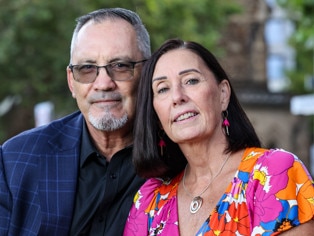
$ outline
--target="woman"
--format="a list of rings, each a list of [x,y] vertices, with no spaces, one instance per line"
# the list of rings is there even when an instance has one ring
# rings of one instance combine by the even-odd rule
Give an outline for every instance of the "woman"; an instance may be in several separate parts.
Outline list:
[[[137,106],[138,112],[135,128],[134,162],[138,172],[141,176],[149,178],[136,195],[125,229],[124,235],[275,235],[279,233],[283,235],[296,232],[313,233],[314,191],[310,175],[299,159],[293,154],[280,149],[271,150],[263,149],[255,131],[238,101],[227,75],[216,59],[207,49],[196,43],[174,39],[164,43],[145,64],[140,82]]]

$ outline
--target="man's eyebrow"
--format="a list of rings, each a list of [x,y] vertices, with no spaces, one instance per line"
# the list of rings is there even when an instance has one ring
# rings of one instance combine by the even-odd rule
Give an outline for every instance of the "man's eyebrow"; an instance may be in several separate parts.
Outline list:
[[[116,57],[109,60],[108,63],[116,62],[119,61],[126,62],[130,61],[134,61],[135,60],[131,60],[131,58],[127,56],[122,56],[124,57]]]
[[[111,59],[106,63],[108,64],[119,61],[124,62],[133,61],[127,56],[125,57],[116,57]],[[85,59],[80,59],[78,63],[79,64],[96,64],[97,62],[97,60],[86,58],[87,59],[83,58]]]
[[[82,59],[78,61],[78,64],[94,64],[97,62],[95,60],[89,59]]]

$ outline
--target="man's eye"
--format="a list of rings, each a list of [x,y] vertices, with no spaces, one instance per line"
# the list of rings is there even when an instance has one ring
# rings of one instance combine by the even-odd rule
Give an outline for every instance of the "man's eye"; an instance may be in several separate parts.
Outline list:
[[[90,73],[94,71],[95,71],[96,67],[95,65],[81,65],[79,66],[78,67],[78,71],[82,73]]]
[[[112,69],[117,70],[123,70],[121,71],[126,70],[132,69],[132,64],[125,62],[115,62],[117,63],[112,63],[111,65]]]

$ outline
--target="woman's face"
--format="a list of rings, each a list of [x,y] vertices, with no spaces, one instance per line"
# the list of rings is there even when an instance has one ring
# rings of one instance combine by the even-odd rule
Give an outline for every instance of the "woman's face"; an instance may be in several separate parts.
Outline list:
[[[218,84],[213,74],[198,55],[187,49],[176,49],[166,53],[160,57],[157,63],[153,74],[152,83],[152,87],[154,96],[153,101],[153,105],[163,128],[169,138],[178,143],[193,142],[197,142],[205,138],[222,137],[222,111],[226,110],[229,102],[230,92],[229,83],[225,80]]]

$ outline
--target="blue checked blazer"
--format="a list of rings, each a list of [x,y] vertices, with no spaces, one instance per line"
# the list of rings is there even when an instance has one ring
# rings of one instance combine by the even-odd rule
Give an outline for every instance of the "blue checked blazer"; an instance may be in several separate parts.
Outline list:
[[[49,125],[36,128],[26,131],[12,138],[4,143],[0,148],[0,235],[46,235],[44,236],[55,235],[60,236],[67,235],[70,228],[74,206],[77,179],[79,166],[80,144],[83,122],[83,116],[79,111],[68,116],[50,123]]]

